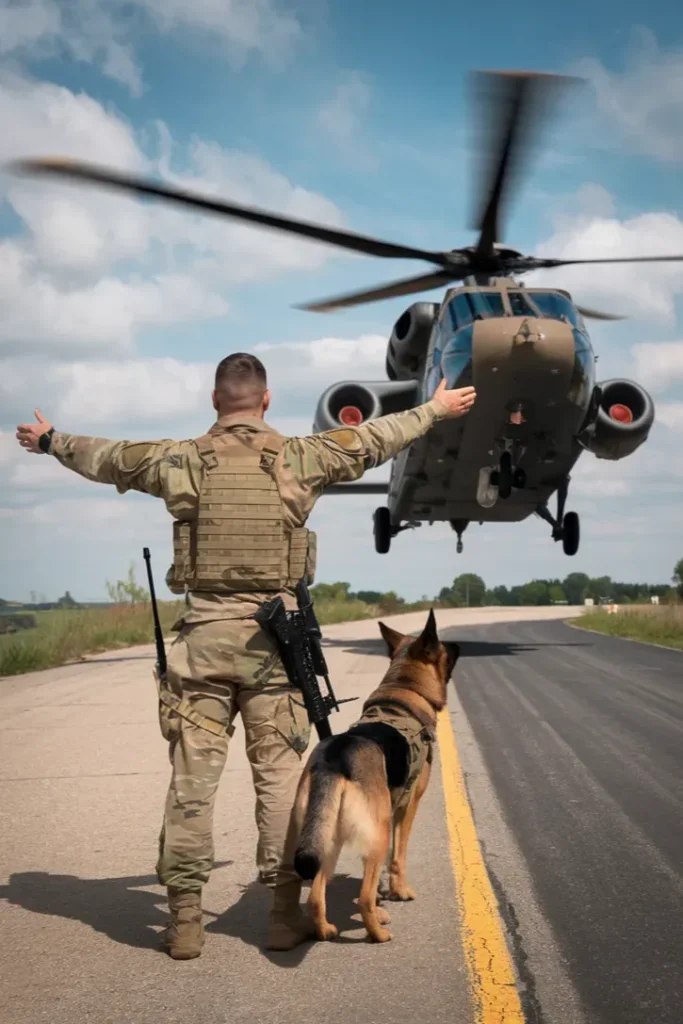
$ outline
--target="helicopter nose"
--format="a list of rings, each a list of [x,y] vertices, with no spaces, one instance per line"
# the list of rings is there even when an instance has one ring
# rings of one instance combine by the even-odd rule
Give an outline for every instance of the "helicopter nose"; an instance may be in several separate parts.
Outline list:
[[[346,426],[359,426],[363,421],[363,415],[360,409],[355,406],[348,405],[342,408],[339,413],[339,420]]]

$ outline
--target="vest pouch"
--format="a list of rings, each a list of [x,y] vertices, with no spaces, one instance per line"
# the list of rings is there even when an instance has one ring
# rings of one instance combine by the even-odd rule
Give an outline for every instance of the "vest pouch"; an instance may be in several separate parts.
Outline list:
[[[174,560],[172,569],[168,571],[172,582],[167,581],[169,588],[174,592],[182,592],[182,589],[177,590],[173,588],[182,588],[186,585],[190,585],[194,575],[194,567],[192,563],[192,543],[193,523],[185,521],[173,521],[173,542]]]
[[[309,531],[304,528],[292,530],[289,539],[288,576],[291,584],[294,585],[300,580],[305,578],[307,570],[309,543]]]
[[[306,585],[310,587],[314,584],[317,561],[317,537],[316,533],[312,531],[308,531],[307,548],[305,563],[305,579]]]

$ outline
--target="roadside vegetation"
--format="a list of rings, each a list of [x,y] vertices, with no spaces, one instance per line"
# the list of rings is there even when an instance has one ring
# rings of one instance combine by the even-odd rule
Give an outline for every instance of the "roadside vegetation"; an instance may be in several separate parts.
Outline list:
[[[320,583],[310,589],[321,626],[435,608],[513,606],[579,605],[587,598],[594,600],[597,607],[590,608],[575,622],[590,630],[683,649],[683,558],[675,567],[672,584],[659,585],[615,582],[608,577],[593,578],[574,572],[562,580],[534,580],[518,586],[489,588],[477,574],[462,574],[433,598],[426,596],[409,603],[394,592],[352,591],[348,583]],[[68,591],[55,603],[33,600],[29,605],[0,600],[0,677],[61,666],[93,654],[154,642],[154,628],[149,592],[137,584],[132,565],[125,580],[106,584],[110,603],[93,606],[80,606]],[[183,600],[159,601],[159,614],[165,637],[182,613]],[[618,614],[608,614],[602,604],[618,603]],[[660,605],[649,603],[654,596]]]
[[[683,650],[683,557],[675,564],[672,576],[672,585],[660,599],[660,604],[644,603],[621,604],[612,597],[610,602],[618,605],[617,612],[610,614],[604,606],[589,609],[574,623],[580,627],[608,635],[650,643]]]
[[[590,609],[574,621],[577,626],[607,635],[640,641],[683,650],[683,603],[670,605],[619,607],[617,613],[609,614],[605,608]]]

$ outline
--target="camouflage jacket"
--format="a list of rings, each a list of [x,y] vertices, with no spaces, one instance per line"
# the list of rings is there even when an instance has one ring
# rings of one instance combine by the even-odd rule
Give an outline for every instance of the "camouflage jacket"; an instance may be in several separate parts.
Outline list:
[[[356,427],[344,427],[309,436],[288,438],[278,457],[290,482],[287,493],[283,493],[289,526],[303,527],[321,493],[330,485],[359,479],[367,470],[380,465],[394,457],[409,444],[426,433],[436,421],[443,418],[446,410],[438,400],[433,399],[417,408],[379,418]],[[55,430],[49,451],[61,464],[89,480],[115,486],[119,494],[133,490],[161,498],[174,519],[187,520],[196,517],[203,470],[203,466],[195,440],[114,441],[102,438],[74,435]],[[253,593],[227,595],[190,593],[186,597],[185,622],[245,617],[253,614],[261,600],[274,595]],[[219,418],[211,429],[218,430],[242,426],[261,431],[275,431],[264,419],[237,414]]]

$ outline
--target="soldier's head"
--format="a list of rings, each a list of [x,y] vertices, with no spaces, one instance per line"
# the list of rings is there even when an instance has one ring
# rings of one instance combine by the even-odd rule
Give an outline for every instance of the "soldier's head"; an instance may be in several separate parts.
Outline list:
[[[216,368],[215,387],[212,393],[212,400],[214,408],[220,417],[240,413],[247,415],[263,416],[270,405],[270,393],[267,387],[266,371],[260,360],[254,355],[240,352],[232,354],[221,361]]]

